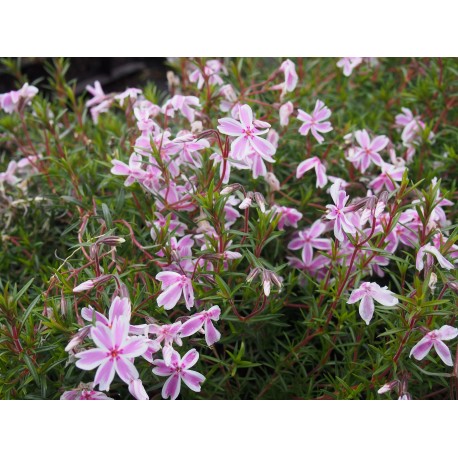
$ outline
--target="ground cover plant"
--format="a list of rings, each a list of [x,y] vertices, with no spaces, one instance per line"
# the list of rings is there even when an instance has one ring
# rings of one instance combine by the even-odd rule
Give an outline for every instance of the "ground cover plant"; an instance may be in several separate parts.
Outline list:
[[[154,83],[107,94],[97,80],[82,95],[75,94],[76,82],[65,79],[71,60],[55,59],[47,65],[48,80],[26,81],[19,60],[3,59],[1,65],[18,83],[0,98],[0,399],[454,399],[458,396],[457,295],[458,234],[457,223],[457,60],[449,58],[223,58],[169,58],[168,91],[159,91]]]

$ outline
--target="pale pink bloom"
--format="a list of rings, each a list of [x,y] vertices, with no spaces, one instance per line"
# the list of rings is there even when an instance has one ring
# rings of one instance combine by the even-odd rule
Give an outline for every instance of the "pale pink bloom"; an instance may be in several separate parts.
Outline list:
[[[278,229],[283,230],[285,226],[291,226],[297,228],[297,224],[300,219],[304,216],[297,210],[293,208],[282,206],[275,205],[271,207],[276,213],[281,215],[278,224]]]
[[[164,385],[162,391],[162,397],[166,400],[169,396],[173,401],[178,397],[181,387],[181,381],[183,381],[192,391],[199,392],[201,391],[201,384],[205,381],[205,377],[201,374],[189,369],[194,366],[198,360],[200,354],[194,349],[190,349],[181,359],[178,352],[174,350],[172,352],[170,365],[168,365],[162,360],[154,360],[153,363],[157,366],[153,369],[153,373],[160,376],[169,376]]]
[[[429,256],[428,255],[436,257],[437,260],[441,267],[447,270],[450,270],[454,268],[454,265],[445,258],[436,247],[428,243],[420,248],[417,253],[416,258],[416,270],[421,271],[424,267],[424,259],[425,255]]]
[[[412,147],[412,145],[416,143],[426,126],[419,116],[414,116],[411,110],[403,107],[402,109],[401,107],[402,113],[395,116],[395,124],[400,127],[404,127],[402,134],[402,140],[404,145],[407,146]],[[435,136],[432,132],[428,135],[430,140]]]
[[[129,383],[129,391],[135,399],[140,400],[149,400],[149,396],[146,392],[141,380],[139,379],[132,379]]]
[[[92,289],[96,286],[109,280],[112,277],[109,275],[101,275],[101,276],[88,280],[76,286],[73,290],[74,293],[77,293],[87,291]]]
[[[337,63],[337,67],[342,68],[343,68],[343,73],[346,77],[350,76],[354,68],[355,68],[362,63],[363,59],[360,57],[345,57],[340,59]]]
[[[11,113],[19,110],[20,103],[22,107],[29,103],[34,96],[38,93],[38,88],[31,86],[26,82],[21,89],[2,94],[0,94],[0,108],[4,110],[7,113]]]
[[[7,171],[0,173],[0,186],[4,183],[6,183],[12,186],[13,186],[19,182],[20,180],[15,174],[16,171],[18,167],[17,162],[13,160],[8,163]]]
[[[86,102],[86,107],[89,107],[88,108],[93,106],[98,105],[102,102],[108,97],[104,92],[99,81],[95,81],[93,87],[89,85],[86,86],[86,90],[92,95],[92,98]]]
[[[237,161],[241,161],[252,169],[254,178],[266,175],[267,171],[264,161],[272,163],[276,161],[272,157],[275,153],[275,147],[266,140],[260,137],[268,132],[268,128],[270,128],[270,124],[257,120],[253,120],[253,114],[251,108],[247,105],[242,105],[239,110],[239,115],[240,121],[230,118],[223,118],[218,120],[219,124],[218,129],[221,133],[231,136],[238,137],[231,143],[231,157]]]
[[[297,85],[298,81],[298,76],[295,69],[295,64],[290,59],[286,59],[280,66],[280,70],[284,73],[285,79],[283,90],[285,93],[294,91]]]
[[[114,98],[119,101],[120,106],[122,107],[126,98],[130,98],[132,102],[135,102],[140,94],[142,94],[142,90],[137,88],[127,88],[125,91],[120,94],[116,95]]]
[[[289,118],[293,112],[294,110],[294,106],[292,102],[287,102],[281,106],[279,110],[280,124],[282,126],[287,126],[289,123]]]
[[[456,338],[458,335],[458,329],[448,325],[444,325],[440,329],[428,332],[412,349],[410,353],[410,357],[413,355],[417,360],[421,360],[425,358],[433,346],[441,359],[447,366],[453,366],[453,363],[450,351],[446,344],[443,343],[444,340],[450,340]]]
[[[144,337],[128,337],[129,324],[125,316],[121,316],[115,320],[111,328],[103,324],[99,323],[91,329],[91,336],[97,348],[92,349],[81,352],[75,355],[78,360],[75,365],[82,370],[90,370],[98,368],[94,381],[94,386],[99,385],[99,389],[104,391],[108,390],[116,372],[127,385],[133,379],[139,379],[139,374],[132,362],[133,358],[141,355],[146,351],[147,347]]]
[[[129,159],[129,164],[127,165],[121,161],[114,159],[111,162],[113,166],[110,171],[113,174],[119,176],[127,176],[127,177],[124,183],[125,186],[130,186],[136,181],[140,181],[145,176],[145,172],[142,168],[143,161],[142,156],[138,153],[133,152]]]
[[[180,333],[182,337],[187,337],[192,335],[204,328],[205,334],[205,339],[208,346],[212,345],[220,339],[221,335],[219,331],[213,325],[212,321],[219,321],[221,310],[219,306],[212,306],[210,309],[193,315],[181,326]]]
[[[361,172],[365,172],[371,163],[372,162],[380,167],[381,167],[384,162],[379,153],[381,151],[388,145],[389,139],[384,135],[375,137],[371,142],[370,137],[366,130],[360,130],[355,133],[356,140],[360,146],[355,148],[352,156],[348,158],[351,162],[355,163],[358,168]]]
[[[381,174],[370,182],[369,185],[374,191],[374,192],[379,193],[384,187],[390,192],[395,189],[395,185],[392,181],[401,181],[406,168],[405,166],[395,166],[391,164],[383,162],[381,166],[382,172]]]
[[[111,328],[115,320],[122,317],[126,319],[129,323],[131,315],[131,304],[129,298],[116,296],[115,295],[110,306],[108,318],[107,318],[102,314],[94,309],[93,306],[83,307],[81,311],[81,315],[85,320],[90,322],[95,321],[95,324],[99,323]]]
[[[162,110],[163,113],[170,117],[174,117],[175,112],[179,111],[192,123],[195,119],[195,107],[200,107],[200,103],[198,98],[194,96],[175,95],[163,105]]]
[[[336,181],[330,188],[330,193],[335,205],[329,204],[326,206],[328,212],[325,217],[330,220],[334,220],[334,234],[337,239],[342,242],[344,239],[344,232],[352,234],[356,233],[356,229],[353,223],[349,221],[345,213],[349,211],[346,206],[349,197],[344,190],[340,190],[340,182]]]
[[[296,178],[301,178],[305,173],[313,168],[315,169],[316,177],[316,188],[323,188],[327,184],[328,180],[326,173],[326,168],[318,157],[312,157],[305,160],[298,165],[296,173]]]
[[[157,303],[159,307],[163,306],[165,310],[173,309],[183,294],[185,300],[186,306],[189,310],[194,304],[194,293],[191,279],[185,275],[170,271],[164,271],[157,274],[155,278],[162,282],[161,288],[163,292],[157,297]]]
[[[227,74],[227,71],[224,65],[218,60],[214,59],[206,61],[203,71],[198,67],[193,71],[189,74],[189,80],[194,83],[197,83],[197,88],[201,90],[207,77],[209,85],[223,85],[223,81],[219,75],[220,73]]]
[[[267,134],[267,138],[266,136],[267,141],[273,145],[276,150],[277,150],[280,137],[278,133],[273,129],[271,128]]]
[[[288,249],[293,250],[302,250],[302,259],[307,266],[312,262],[313,256],[313,248],[326,251],[331,249],[331,243],[330,239],[318,237],[327,229],[325,224],[318,220],[309,228],[298,232],[296,236],[288,245]]]
[[[171,356],[173,352],[173,343],[175,343],[181,347],[182,343],[180,332],[179,333],[182,323],[180,322],[175,322],[177,323],[161,325],[153,324],[149,325],[149,333],[156,335],[156,337],[153,342],[157,345],[162,345],[163,358],[167,365],[170,365]],[[156,348],[153,348],[154,352],[157,352]],[[152,363],[152,358],[148,360]]]
[[[269,186],[272,192],[273,191],[278,191],[281,189],[281,185],[278,179],[273,172],[268,172],[265,177],[265,180]]]
[[[92,107],[90,111],[94,124],[98,123],[99,114],[108,112],[112,104],[112,99],[108,99],[110,100],[105,100],[101,102],[101,103],[97,105]]]
[[[85,384],[81,383],[77,388],[69,391],[65,391],[60,398],[60,400],[113,400],[113,398],[108,397],[106,394],[99,391],[93,391],[93,383]]]
[[[382,288],[376,282],[363,282],[359,288],[353,290],[347,303],[352,304],[360,301],[359,312],[360,316],[366,323],[368,326],[373,316],[374,310],[374,300],[385,306],[393,306],[398,304],[398,300],[388,288],[387,286]]]
[[[178,164],[189,164],[194,166],[198,168],[202,168],[202,159],[201,161],[202,154],[200,151],[210,147],[209,143],[206,139],[202,139],[196,140],[192,134],[186,134],[175,138],[174,142],[179,146],[178,154],[179,154]]]
[[[315,138],[320,144],[324,141],[324,137],[317,132],[326,133],[332,131],[333,129],[330,122],[326,121],[331,115],[331,110],[321,101],[317,99],[315,107],[311,115],[298,108],[298,119],[305,123],[300,127],[299,132],[305,136],[310,131]]]

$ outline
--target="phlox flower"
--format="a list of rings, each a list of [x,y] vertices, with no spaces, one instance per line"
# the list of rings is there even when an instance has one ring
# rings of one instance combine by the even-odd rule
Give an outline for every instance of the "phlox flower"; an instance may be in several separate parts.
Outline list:
[[[173,401],[178,397],[181,387],[181,380],[193,391],[200,392],[201,388],[201,384],[205,381],[205,377],[201,374],[189,369],[197,363],[200,354],[194,349],[190,349],[181,359],[178,352],[174,350],[172,352],[170,364],[168,365],[162,360],[154,360],[153,364],[157,367],[153,368],[153,373],[160,376],[169,376],[164,385],[162,391],[162,397],[166,400],[169,396]]]
[[[373,316],[374,310],[374,300],[385,306],[393,306],[398,304],[398,300],[386,286],[382,288],[376,282],[365,282],[361,284],[359,288],[353,290],[347,303],[352,304],[360,301],[359,312],[360,316],[366,323],[368,326]]]
[[[181,337],[187,337],[192,335],[204,328],[205,334],[205,339],[208,346],[212,345],[220,339],[221,335],[219,331],[213,325],[212,321],[219,321],[221,310],[219,306],[212,306],[211,308],[193,315],[181,326],[180,331]]]
[[[138,96],[142,94],[142,90],[137,88],[127,88],[125,91],[120,94],[116,95],[114,98],[119,101],[120,106],[122,107],[126,98],[130,98],[133,103],[137,100]]]
[[[387,163],[383,162],[381,166],[382,172],[381,174],[370,182],[369,185],[373,190],[374,192],[379,193],[384,187],[390,192],[395,189],[395,185],[393,181],[397,182],[401,181],[404,173],[407,167],[401,166],[397,166]]]
[[[190,82],[197,83],[197,89],[202,89],[206,78],[208,78],[208,83],[211,85],[223,85],[223,80],[219,75],[220,73],[227,74],[227,70],[223,64],[219,60],[215,59],[210,60],[206,61],[203,71],[198,66],[190,73],[189,78]]]
[[[209,142],[205,139],[195,139],[193,135],[189,134],[185,134],[176,137],[174,141],[180,148],[178,151],[179,156],[178,163],[181,164],[188,164],[198,168],[202,168],[202,162],[201,158],[202,154],[199,152],[202,150],[210,147]]]
[[[418,140],[426,126],[419,116],[414,116],[411,110],[403,107],[401,109],[402,113],[395,116],[395,125],[404,128],[401,137],[404,145],[410,147],[414,144],[418,143],[417,139]],[[434,135],[432,132],[429,135],[429,140],[433,139]]]
[[[296,178],[301,178],[305,173],[313,168],[315,169],[316,177],[316,188],[323,188],[327,184],[328,180],[326,173],[326,168],[318,157],[312,157],[305,160],[298,165],[296,173]]]
[[[219,124],[218,129],[221,133],[231,136],[238,137],[231,143],[231,157],[237,161],[241,161],[253,169],[253,177],[266,176],[267,170],[264,161],[271,162],[276,162],[272,157],[275,153],[275,147],[265,139],[259,136],[266,134],[269,127],[270,129],[270,124],[253,119],[252,109],[247,105],[242,105],[239,110],[239,117],[240,121],[230,118],[223,118],[218,120]]]
[[[86,102],[86,107],[91,107],[99,104],[105,100],[108,96],[105,94],[99,81],[95,81],[93,86],[88,85],[87,84],[86,89],[92,96],[92,98]]]
[[[298,80],[298,76],[295,69],[295,64],[290,59],[286,59],[280,66],[280,70],[284,73],[285,79],[283,86],[283,92],[285,93],[294,91],[297,85]]]
[[[110,385],[116,373],[128,385],[132,379],[139,379],[139,374],[132,362],[133,358],[141,355],[147,350],[147,345],[144,337],[128,337],[129,325],[127,320],[123,315],[114,320],[111,328],[101,323],[97,323],[91,330],[91,336],[97,348],[92,349],[81,352],[75,355],[78,360],[75,365],[82,370],[91,370],[98,367],[94,381],[94,386],[99,385],[99,389],[103,391],[109,390]]]
[[[288,245],[288,249],[295,250],[302,249],[302,259],[306,265],[311,264],[313,257],[313,248],[326,251],[331,249],[331,241],[326,238],[320,238],[319,236],[327,229],[325,224],[318,220],[309,228],[298,232],[296,236]]]
[[[182,345],[181,335],[180,334],[181,322],[177,322],[172,324],[166,324],[162,325],[154,324],[149,325],[148,332],[155,335],[157,337],[152,341],[157,345],[162,346],[163,358],[167,365],[170,365],[171,358],[173,351],[173,342],[180,346]],[[148,361],[152,362],[152,358]]]
[[[342,242],[344,239],[344,231],[353,235],[356,231],[354,224],[350,222],[345,213],[348,212],[346,205],[349,198],[344,190],[340,190],[340,182],[336,181],[330,188],[330,193],[335,205],[329,204],[327,205],[328,213],[326,214],[326,218],[334,221],[334,234],[337,239]]]
[[[458,329],[448,325],[444,325],[440,329],[428,332],[412,349],[409,356],[414,356],[415,359],[420,360],[425,358],[433,346],[441,359],[447,366],[454,366],[449,348],[442,342],[445,340],[450,340],[456,338],[458,335]]]
[[[12,186],[13,186],[19,182],[20,180],[15,174],[18,168],[18,166],[17,162],[13,160],[9,162],[6,171],[0,173],[0,185],[3,185],[3,183],[6,183]]]
[[[239,113],[240,103],[238,102],[238,98],[232,85],[228,84],[221,87],[219,94],[226,100],[222,100],[220,104],[220,110],[224,112],[230,112],[233,119],[238,119]]]
[[[281,106],[279,110],[280,124],[282,126],[287,126],[289,123],[289,118],[293,112],[294,110],[294,106],[292,102],[287,102]]]
[[[105,393],[98,391],[93,390],[93,383],[85,384],[81,383],[78,388],[64,392],[60,398],[60,400],[113,400],[113,398],[108,397]]]
[[[128,165],[114,158],[111,162],[113,166],[110,171],[113,175],[122,176],[127,176],[127,177],[124,183],[125,186],[130,186],[136,181],[140,181],[144,176],[144,171],[142,167],[143,161],[142,157],[140,154],[133,152],[130,157]]]
[[[157,274],[155,278],[162,282],[161,288],[163,292],[157,297],[157,303],[159,307],[163,306],[165,310],[170,310],[176,305],[182,295],[184,296],[186,306],[189,310],[194,304],[194,293],[191,279],[185,275],[170,271],[164,271]]]
[[[161,229],[167,227],[168,231],[179,237],[184,236],[185,231],[187,227],[184,223],[180,222],[175,214],[171,212],[168,216],[164,216],[161,212],[155,212],[154,214],[156,218],[151,224],[152,224],[150,232],[152,239],[155,240],[157,236]]]
[[[449,270],[453,269],[454,265],[445,258],[435,246],[431,245],[431,243],[427,243],[427,244],[421,247],[418,251],[416,257],[416,270],[421,271],[424,267],[424,256],[428,254],[434,256],[442,268]]]
[[[282,206],[275,205],[271,207],[273,211],[274,210],[276,214],[281,214],[280,218],[278,222],[278,229],[283,230],[285,226],[289,226],[297,228],[297,224],[300,219],[304,216],[297,210],[293,208]]]
[[[379,153],[381,151],[388,145],[389,139],[384,135],[375,137],[371,142],[370,137],[366,130],[360,130],[354,133],[357,143],[358,141],[359,147],[354,148],[352,156],[347,159],[354,163],[359,170],[364,173],[372,162],[380,167],[385,163]]]
[[[174,117],[175,112],[179,111],[192,123],[195,119],[195,107],[200,107],[200,103],[198,98],[194,96],[175,95],[163,105],[162,110],[163,113],[170,117]]]
[[[343,68],[343,73],[346,77],[350,76],[354,68],[355,68],[363,62],[363,59],[360,57],[344,57],[339,60],[336,65],[340,68]]]
[[[34,96],[38,93],[38,88],[25,83],[21,89],[8,92],[9,93],[0,94],[0,108],[7,113],[17,112],[22,102],[22,107],[29,103]]]
[[[330,122],[326,121],[331,115],[331,111],[321,100],[317,100],[313,111],[311,115],[298,108],[298,119],[305,123],[300,127],[299,132],[305,136],[310,131],[315,138],[320,144],[324,141],[324,137],[317,132],[326,133],[332,131],[333,129]]]

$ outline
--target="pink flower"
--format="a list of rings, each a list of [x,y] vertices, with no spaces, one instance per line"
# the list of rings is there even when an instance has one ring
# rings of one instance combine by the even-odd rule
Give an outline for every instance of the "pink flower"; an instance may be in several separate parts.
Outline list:
[[[142,94],[142,90],[137,88],[127,88],[124,92],[115,96],[114,98],[119,101],[120,106],[122,107],[126,98],[130,98],[133,102],[135,102],[140,94]]]
[[[279,110],[280,124],[282,126],[287,126],[289,123],[289,118],[293,112],[294,110],[294,106],[292,102],[287,102],[281,106]]]
[[[219,60],[214,59],[206,61],[203,71],[199,68],[196,68],[189,76],[189,80],[194,83],[197,83],[197,88],[202,89],[205,81],[205,77],[208,78],[208,83],[211,85],[223,85],[223,81],[219,75],[219,73],[227,74],[227,70],[223,64]]]
[[[179,111],[192,123],[195,119],[195,111],[196,111],[193,107],[200,107],[200,103],[198,98],[194,96],[175,95],[163,105],[162,110],[167,116],[174,117],[175,112]]]
[[[155,278],[163,283],[162,284],[161,288],[163,292],[158,296],[157,301],[158,306],[163,306],[165,310],[173,309],[182,295],[183,294],[187,308],[190,309],[194,304],[194,293],[191,279],[184,275],[170,271],[164,271],[157,274]]]
[[[212,306],[210,309],[193,315],[181,326],[180,333],[182,337],[187,337],[194,334],[204,328],[205,334],[205,339],[208,346],[212,345],[220,339],[221,335],[219,331],[213,325],[212,321],[219,321],[221,311],[219,306]]]
[[[129,391],[135,399],[140,400],[149,400],[149,396],[146,392],[141,380],[139,379],[132,379],[129,383]]]
[[[231,157],[237,161],[241,161],[253,170],[253,177],[266,176],[267,170],[264,161],[271,162],[276,162],[272,157],[275,153],[275,147],[266,140],[259,137],[268,131],[259,129],[269,129],[271,124],[253,119],[252,109],[247,105],[242,105],[239,110],[239,115],[240,121],[230,118],[223,118],[218,120],[219,124],[218,129],[221,133],[231,136],[238,137],[231,143]]]
[[[129,325],[127,319],[123,316],[119,316],[114,322],[111,328],[100,323],[91,329],[91,336],[98,348],[91,349],[81,352],[75,355],[78,360],[75,365],[82,370],[91,370],[98,367],[94,381],[94,386],[99,385],[99,389],[104,391],[108,390],[116,372],[127,385],[133,379],[139,379],[139,374],[132,362],[133,358],[142,355],[147,349],[147,345],[144,337],[128,337]]]
[[[326,173],[326,168],[318,157],[312,157],[305,160],[298,165],[296,175],[297,178],[301,178],[305,173],[313,168],[315,169],[316,177],[316,188],[323,188],[327,184],[328,180]]]
[[[347,303],[350,304],[360,301],[359,312],[360,316],[366,323],[368,326],[373,316],[374,310],[374,300],[385,306],[393,306],[398,304],[398,300],[386,286],[382,288],[376,282],[363,282],[358,289],[353,290]]]
[[[340,184],[337,180],[330,188],[330,193],[335,205],[330,204],[326,206],[328,210],[326,217],[327,219],[334,220],[334,234],[337,239],[342,242],[344,239],[343,231],[352,234],[356,233],[356,228],[347,218],[345,214],[348,210],[346,206],[345,206],[349,198],[346,194],[344,190],[340,190]]]
[[[319,237],[326,229],[326,225],[319,220],[318,220],[308,229],[298,232],[296,237],[288,244],[288,249],[295,250],[302,249],[302,259],[306,265],[312,264],[313,256],[313,248],[326,251],[331,249],[331,241],[328,239]]]
[[[29,84],[25,83],[22,88],[16,91],[11,91],[7,93],[0,94],[0,108],[4,110],[7,113],[11,113],[17,111],[20,107],[24,107],[26,104],[30,103],[31,99],[38,93],[38,89],[34,86],[29,86]]]
[[[109,311],[108,319],[101,313],[97,311],[91,306],[82,308],[81,312],[81,316],[87,321],[91,322],[95,321],[95,324],[99,323],[111,328],[115,320],[122,317],[126,319],[129,323],[131,316],[131,304],[129,298],[125,297],[122,298],[118,296],[115,296],[112,301]]]
[[[153,369],[153,373],[160,376],[169,376],[164,385],[162,391],[162,397],[166,400],[169,396],[173,401],[178,397],[181,387],[181,381],[183,381],[192,391],[199,392],[201,391],[201,383],[205,382],[205,377],[201,374],[195,371],[189,369],[197,363],[200,354],[194,349],[190,349],[181,359],[179,353],[173,350],[171,357],[171,362],[169,366],[162,360],[154,360],[153,363],[157,366]]]
[[[444,324],[440,329],[429,332],[413,347],[410,353],[410,357],[413,355],[417,360],[421,360],[425,358],[433,346],[441,359],[447,366],[454,366],[449,348],[443,342],[443,340],[450,340],[456,338],[458,335],[458,329]]]
[[[318,132],[326,133],[332,131],[333,129],[330,122],[325,120],[331,116],[331,110],[321,101],[317,100],[313,113],[311,115],[307,113],[300,109],[298,111],[298,119],[305,123],[300,127],[299,132],[305,136],[310,131],[315,138],[320,144],[324,141],[324,137],[319,134]]]
[[[107,97],[107,96],[104,92],[99,81],[95,81],[93,87],[89,85],[86,86],[86,90],[92,95],[92,98],[86,102],[86,107],[91,107],[95,105],[97,105],[104,101]]]
[[[354,162],[361,172],[365,172],[371,163],[372,162],[381,167],[384,162],[379,153],[382,150],[387,146],[389,139],[384,135],[375,137],[372,142],[366,130],[360,130],[355,133],[356,140],[361,147],[356,147],[353,152],[352,156],[348,158],[351,162]]]
[[[278,222],[278,229],[283,230],[285,226],[291,226],[296,228],[298,221],[304,216],[299,211],[293,208],[282,206],[275,205],[271,207],[273,211],[274,210],[276,214],[281,214],[280,218]]]
[[[381,167],[383,172],[377,177],[370,182],[369,185],[374,191],[374,192],[379,193],[384,187],[390,192],[395,189],[395,184],[393,184],[393,181],[401,181],[404,173],[406,169],[404,166],[397,166],[387,163],[383,162]]]
[[[280,66],[280,70],[284,73],[285,81],[283,87],[283,93],[289,92],[293,92],[296,87],[298,80],[298,76],[295,69],[295,64],[290,59],[286,59]]]
[[[7,171],[0,173],[0,185],[3,185],[3,183],[7,183],[12,186],[13,186],[21,180],[15,175],[16,169],[17,171],[18,166],[17,162],[13,160],[8,163]]]
[[[60,398],[60,400],[114,400],[106,395],[106,394],[99,391],[93,391],[93,383],[85,384],[81,383],[77,388],[69,391],[65,391]]]
[[[450,262],[440,253],[438,249],[429,243],[420,248],[417,253],[416,260],[416,270],[421,271],[424,267],[424,263],[423,259],[426,253],[427,254],[435,256],[441,267],[447,270],[450,270],[454,268],[454,265]]]
[[[360,57],[345,57],[340,59],[337,63],[337,67],[342,68],[343,68],[343,73],[346,77],[350,76],[354,68],[355,68],[362,63],[363,59]]]

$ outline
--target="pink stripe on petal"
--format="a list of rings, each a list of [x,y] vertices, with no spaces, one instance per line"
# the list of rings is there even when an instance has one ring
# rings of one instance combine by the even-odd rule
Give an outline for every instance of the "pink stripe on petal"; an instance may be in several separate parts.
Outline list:
[[[449,349],[446,344],[439,340],[435,340],[437,341],[434,341],[434,347],[437,353],[443,362],[447,365],[452,367],[453,363],[450,350]]]
[[[108,358],[106,351],[98,349],[92,349],[85,351],[81,352],[75,355],[78,360],[76,362],[76,366],[81,369],[86,370],[91,370],[100,365],[104,360]]]
[[[437,333],[437,337],[441,340],[449,340],[454,338],[458,336],[458,328],[453,327],[448,325],[444,325],[439,329]]]
[[[201,329],[204,323],[205,319],[204,315],[200,315],[191,318],[183,324],[180,330],[180,333],[182,337],[187,337],[194,334]]]
[[[199,354],[196,349],[191,349],[185,354],[181,360],[181,366],[183,369],[187,369],[195,365],[199,358]]]
[[[142,355],[148,348],[148,344],[143,337],[132,337],[127,340],[127,343],[122,347],[123,352],[123,356],[127,357],[132,358]]]
[[[232,136],[238,136],[243,135],[243,129],[241,123],[233,119],[229,118],[218,119],[219,124],[218,129],[221,133]]]
[[[177,398],[180,392],[181,382],[181,376],[177,373],[172,374],[166,381],[163,387],[162,392],[162,397],[166,400],[169,396],[173,401]]]
[[[221,337],[221,333],[216,329],[211,320],[208,320],[205,325],[205,339],[208,346],[212,346],[215,342],[219,341]]]
[[[239,109],[239,117],[241,122],[243,126],[248,128],[252,126],[253,120],[253,116],[251,107],[249,105],[245,104],[246,105],[242,105]]]
[[[180,298],[182,293],[182,286],[178,283],[168,287],[165,291],[158,296],[157,301],[158,306],[164,306],[165,309],[168,310],[174,307]]]
[[[184,383],[188,386],[188,388],[195,392],[201,392],[201,386],[199,385],[205,381],[205,377],[201,374],[195,371],[190,370],[188,371],[184,371],[182,375],[182,379]]]
[[[110,358],[100,366],[96,373],[94,381],[94,387],[98,385],[100,390],[104,391],[109,390],[110,385],[113,380],[115,373],[115,368],[114,363]]]
[[[166,365],[165,361],[161,360],[154,360],[153,363],[157,366],[152,369],[152,371],[155,375],[164,376],[170,375],[175,370],[171,367]]]
[[[425,336],[413,347],[410,353],[410,356],[414,356],[417,360],[421,360],[428,354],[431,349],[433,345],[433,343],[431,339],[427,336]]]
[[[119,347],[117,348],[122,348],[127,337],[129,328],[129,324],[127,319],[123,316],[116,318],[112,327],[112,339],[113,345]]]
[[[133,363],[126,358],[121,357],[115,360],[115,365],[116,371],[120,378],[128,385],[131,381],[139,378],[139,374]]]
[[[112,337],[110,328],[98,322],[95,327],[92,327],[91,332],[91,336],[97,346],[108,351],[112,349]]]
[[[368,326],[373,316],[374,310],[374,303],[371,297],[369,296],[364,296],[361,301],[359,308],[359,312],[361,317],[366,323]]]

